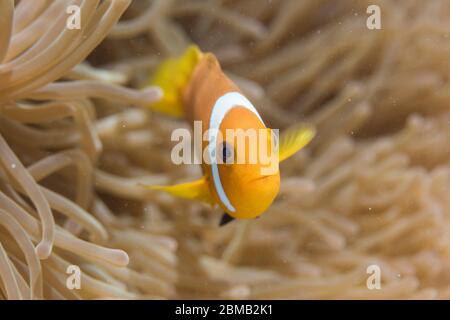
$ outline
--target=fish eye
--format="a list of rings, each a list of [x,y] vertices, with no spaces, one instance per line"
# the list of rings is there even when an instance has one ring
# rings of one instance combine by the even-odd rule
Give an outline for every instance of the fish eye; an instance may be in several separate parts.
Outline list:
[[[233,162],[234,154],[232,146],[226,142],[224,142],[223,144],[222,142],[221,148],[218,150],[221,150],[221,154],[223,163],[225,164],[229,164]]]

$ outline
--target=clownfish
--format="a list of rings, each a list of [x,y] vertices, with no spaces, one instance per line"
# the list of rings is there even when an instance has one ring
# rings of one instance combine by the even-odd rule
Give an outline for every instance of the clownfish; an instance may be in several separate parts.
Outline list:
[[[311,125],[301,124],[288,129],[276,140],[271,129],[267,128],[258,112],[251,102],[244,96],[235,83],[224,74],[216,57],[211,53],[203,53],[197,46],[190,46],[180,58],[165,60],[156,70],[149,84],[159,86],[164,93],[161,100],[151,105],[150,109],[178,118],[184,118],[192,124],[196,121],[201,121],[202,132],[217,132],[206,134],[207,139],[201,143],[202,150],[197,150],[209,156],[210,162],[203,161],[201,165],[203,174],[202,178],[190,182],[167,186],[143,185],[149,189],[163,191],[177,197],[201,201],[220,206],[224,213],[219,225],[223,225],[235,219],[248,219],[258,217],[270,207],[279,192],[280,184],[280,174],[278,164],[291,156],[310,142],[316,133]],[[276,169],[268,174],[261,169],[267,165],[258,161],[250,163],[232,161],[238,152],[236,137],[229,139],[224,138],[219,141],[218,136],[227,137],[225,131],[230,130],[244,130],[253,129],[259,132],[268,131],[266,135],[257,136],[258,146],[264,146],[270,152],[278,152],[276,159]],[[250,148],[245,145],[244,156],[249,159]]]

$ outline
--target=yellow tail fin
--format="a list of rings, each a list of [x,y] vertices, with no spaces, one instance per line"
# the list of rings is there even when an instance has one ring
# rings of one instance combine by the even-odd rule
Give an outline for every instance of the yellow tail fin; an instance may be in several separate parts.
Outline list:
[[[163,91],[163,96],[161,100],[155,103],[150,106],[151,109],[174,117],[183,117],[182,91],[187,85],[193,71],[202,56],[200,49],[194,45],[190,45],[182,56],[178,58],[171,58],[164,61],[157,69],[150,82],[150,84],[159,86]]]

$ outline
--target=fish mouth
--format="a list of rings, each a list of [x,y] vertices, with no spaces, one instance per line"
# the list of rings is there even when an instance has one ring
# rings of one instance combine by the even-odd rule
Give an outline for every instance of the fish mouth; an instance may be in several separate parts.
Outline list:
[[[278,174],[273,174],[271,175],[266,175],[255,178],[250,180],[250,182],[259,181],[269,179],[276,176]]]

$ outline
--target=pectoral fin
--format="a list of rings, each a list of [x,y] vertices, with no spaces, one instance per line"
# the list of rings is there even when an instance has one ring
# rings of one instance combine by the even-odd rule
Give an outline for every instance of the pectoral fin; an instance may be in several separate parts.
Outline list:
[[[296,125],[289,128],[284,132],[280,135],[279,146],[279,160],[280,162],[288,158],[304,147],[312,140],[315,135],[315,128],[311,125],[303,124],[299,124],[301,125]]]
[[[211,204],[215,203],[209,189],[208,183],[206,177],[203,177],[197,180],[180,184],[168,186],[150,185],[142,185],[148,189],[163,191],[172,195],[180,198],[196,200]]]

